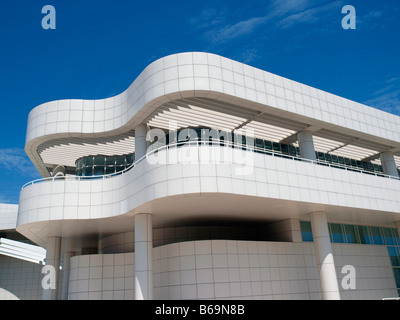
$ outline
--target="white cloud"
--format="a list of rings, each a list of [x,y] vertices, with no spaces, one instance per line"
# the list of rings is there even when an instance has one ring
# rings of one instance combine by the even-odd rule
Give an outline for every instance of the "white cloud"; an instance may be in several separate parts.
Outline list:
[[[371,98],[363,103],[365,104],[393,114],[400,115],[400,77],[393,77],[384,82],[384,87],[378,90],[373,93]]]
[[[5,170],[18,175],[22,175],[30,178],[38,176],[38,172],[34,167],[25,153],[23,149],[17,148],[9,148],[5,149],[0,149],[0,166],[1,170]]]

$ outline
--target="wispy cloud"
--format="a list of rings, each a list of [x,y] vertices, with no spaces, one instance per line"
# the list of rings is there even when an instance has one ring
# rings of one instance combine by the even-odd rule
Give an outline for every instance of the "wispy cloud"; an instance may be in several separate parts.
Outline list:
[[[376,91],[372,94],[370,99],[364,102],[365,104],[393,114],[400,115],[400,77],[394,77],[389,79],[383,83],[384,86],[380,89]]]
[[[17,148],[9,148],[5,149],[0,149],[0,169],[4,171],[4,170],[14,174],[24,176],[29,178],[33,178],[38,177],[39,174],[30,161],[23,149]]]
[[[194,30],[203,32],[203,38],[208,41],[211,45],[219,46],[255,33],[262,27],[268,24],[268,32],[269,34],[293,27],[297,25],[306,23],[310,24],[325,19],[328,15],[337,14],[339,18],[341,13],[338,8],[343,2],[343,0],[337,0],[333,2],[317,0],[289,0],[285,1],[279,0],[273,0],[265,9],[264,14],[254,15],[254,12],[247,14],[247,18],[237,21],[234,16],[246,16],[246,11],[239,14],[235,12],[229,12],[229,10],[219,11],[215,9],[210,9],[203,11],[199,16],[188,19]]]
[[[341,0],[319,6],[308,9],[301,12],[295,13],[288,16],[279,21],[278,24],[281,27],[285,29],[293,26],[297,24],[306,23],[310,24],[311,23],[315,23],[320,21],[324,19],[329,15],[335,14],[338,15],[338,9],[342,6],[342,1]]]

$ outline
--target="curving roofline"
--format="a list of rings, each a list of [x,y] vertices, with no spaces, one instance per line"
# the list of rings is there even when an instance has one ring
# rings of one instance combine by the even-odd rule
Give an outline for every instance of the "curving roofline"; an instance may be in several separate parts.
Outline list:
[[[395,150],[400,150],[400,117],[308,86],[214,54],[197,52],[175,54],[159,59],[148,66],[123,93],[111,98],[95,100],[62,100],[45,103],[32,110],[29,114],[26,139],[25,150],[30,159],[43,177],[50,176],[37,150],[41,144],[60,138],[92,138],[110,136],[126,133],[145,121],[154,111],[165,103],[185,98],[210,98],[225,102],[234,103],[250,109],[303,121],[310,125],[367,138],[378,143],[389,145]],[[284,103],[291,99],[292,103]]]

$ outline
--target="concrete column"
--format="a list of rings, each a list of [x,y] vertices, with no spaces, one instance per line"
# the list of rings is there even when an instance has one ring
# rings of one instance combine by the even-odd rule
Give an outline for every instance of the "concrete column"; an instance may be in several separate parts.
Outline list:
[[[137,214],[135,217],[135,296],[136,300],[153,300],[153,247],[152,224],[152,216],[149,214]]]
[[[69,279],[70,269],[70,258],[74,256],[76,254],[73,252],[65,252],[64,255],[63,275],[62,293],[61,298],[63,300],[68,300]]]
[[[394,156],[392,152],[383,152],[382,154],[381,152],[380,158],[385,175],[386,174],[392,176],[399,177],[395,161]]]
[[[146,139],[146,137],[148,130],[147,126],[143,124],[139,125],[135,128],[135,161],[139,160],[141,158],[145,155],[146,155],[148,146]]]
[[[324,300],[340,300],[340,296],[335,267],[328,227],[328,225],[325,212],[314,212],[310,214],[315,248],[322,292],[322,296]]]
[[[315,162],[316,158],[314,146],[312,132],[310,131],[306,130],[302,131],[297,134],[301,157],[307,159],[314,160]]]
[[[46,266],[51,266],[55,269],[48,271],[49,281],[55,281],[55,289],[43,289],[43,300],[58,300],[59,282],[60,259],[61,249],[61,237],[50,237],[47,239],[46,252]],[[43,276],[46,277],[47,275]]]

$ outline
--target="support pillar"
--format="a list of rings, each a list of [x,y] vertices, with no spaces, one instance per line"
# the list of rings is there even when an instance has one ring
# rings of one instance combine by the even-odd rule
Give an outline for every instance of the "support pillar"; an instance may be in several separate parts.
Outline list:
[[[137,214],[135,217],[135,296],[136,300],[153,300],[153,247],[152,224],[152,216],[149,214]]]
[[[139,125],[135,128],[135,161],[139,160],[141,158],[146,155],[148,147],[148,145],[146,139],[147,134],[148,130],[147,126],[143,124]]]
[[[322,296],[324,300],[340,300],[340,296],[335,267],[328,227],[328,225],[325,212],[314,212],[310,214],[311,218],[312,229],[318,267],[322,292]]]
[[[315,150],[313,140],[312,132],[310,131],[306,130],[302,131],[297,134],[298,138],[298,142],[300,150],[301,157],[307,159],[315,161],[316,159]]]
[[[63,277],[62,292],[61,299],[64,300],[68,300],[69,279],[70,269],[70,259],[76,254],[73,252],[65,252],[64,255]]]
[[[380,158],[384,172],[385,174],[396,177],[399,177],[398,171],[396,165],[393,153],[391,152],[383,152],[382,154],[381,152]]]
[[[46,250],[46,266],[52,266],[54,269],[54,277],[50,277],[51,281],[55,281],[55,289],[43,289],[43,300],[58,300],[59,284],[59,275],[60,265],[61,243],[61,237],[50,237],[47,239]]]

